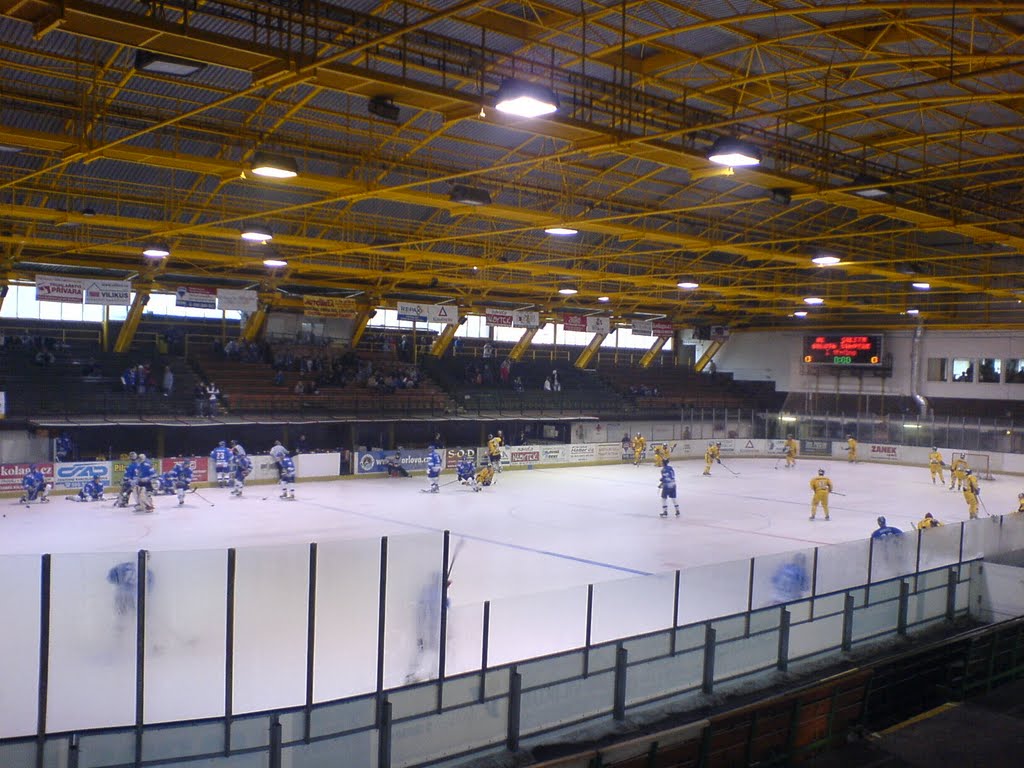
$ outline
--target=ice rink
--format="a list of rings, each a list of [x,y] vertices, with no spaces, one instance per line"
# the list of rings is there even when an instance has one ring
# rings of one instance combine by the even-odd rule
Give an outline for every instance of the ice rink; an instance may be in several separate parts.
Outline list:
[[[449,529],[454,537],[465,537],[452,577],[452,605],[557,589],[868,538],[880,513],[892,525],[907,530],[928,511],[947,524],[968,519],[963,494],[932,484],[927,468],[802,459],[789,471],[774,459],[731,459],[703,478],[703,462],[675,460],[682,516],[661,519],[657,471],[652,464],[504,471],[495,485],[476,493],[452,481],[455,474],[445,471],[439,495],[420,493],[426,482],[421,476],[399,479],[378,478],[299,483],[296,502],[278,500],[276,485],[250,485],[240,499],[217,487],[199,491],[212,505],[193,493],[181,508],[173,496],[158,497],[156,514],[142,515],[104,503],[70,503],[55,495],[49,505],[24,508],[12,500],[3,501],[6,517],[0,520],[0,553],[17,554],[195,550],[363,539]],[[982,481],[982,515],[1014,512],[1024,480],[998,474],[993,482]],[[832,521],[809,521],[810,482],[819,466],[825,469],[837,492],[831,499]]]

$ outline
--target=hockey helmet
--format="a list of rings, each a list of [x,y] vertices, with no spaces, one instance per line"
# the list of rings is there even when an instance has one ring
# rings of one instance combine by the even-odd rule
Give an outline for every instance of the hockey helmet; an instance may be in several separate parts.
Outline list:
[[[222,440],[218,443],[219,447],[226,447],[226,441]]]
[[[233,439],[230,440],[230,445],[233,447],[237,445],[237,441]]]
[[[129,453],[129,459],[134,461],[138,459],[138,454],[133,451]]]
[[[488,434],[488,439],[493,439],[494,437],[495,436],[491,433]]]
[[[924,515],[925,519],[933,519],[933,514],[929,512]]]
[[[848,433],[846,436],[846,439],[852,439],[853,435]]]
[[[718,441],[714,444],[718,447],[721,447],[722,443],[719,441]]]
[[[965,459],[966,455],[965,453],[961,453],[960,456],[961,459]]]
[[[965,475],[972,475],[973,473],[973,471],[969,468],[965,470]]]
[[[880,516],[877,518],[877,522],[880,528],[881,527],[885,527],[887,523],[886,524],[886,519],[884,516]]]
[[[819,468],[818,470],[818,474],[819,476],[823,476],[825,475],[825,471],[823,468]]]
[[[282,444],[280,440],[275,440],[274,443],[275,446],[281,446]]]
[[[936,451],[938,450],[937,446],[933,446],[932,449],[932,451]]]
[[[787,434],[787,439],[793,439],[794,435],[792,433],[788,433],[790,434]]]
[[[670,462],[670,458],[666,457],[663,460],[663,466],[669,466]],[[1024,494],[1021,495],[1024,496]]]
[[[34,471],[37,469],[37,465],[33,463],[34,464],[30,464],[29,469],[30,471]]]
[[[142,453],[138,454],[138,459],[140,462],[148,460],[147,459],[146,454]]]
[[[1018,494],[1018,499],[1024,499],[1024,492]]]

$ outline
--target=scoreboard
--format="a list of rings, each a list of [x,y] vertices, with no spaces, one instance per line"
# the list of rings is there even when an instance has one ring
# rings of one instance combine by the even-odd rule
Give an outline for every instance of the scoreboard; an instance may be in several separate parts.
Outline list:
[[[882,335],[814,335],[804,337],[802,359],[805,364],[839,366],[880,366],[882,362]]]

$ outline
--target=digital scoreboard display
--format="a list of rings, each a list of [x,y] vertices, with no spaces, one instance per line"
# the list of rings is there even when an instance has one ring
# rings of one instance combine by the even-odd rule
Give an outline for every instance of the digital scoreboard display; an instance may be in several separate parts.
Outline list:
[[[815,335],[804,337],[803,350],[803,360],[804,364],[843,366],[880,366],[882,361],[882,335]]]

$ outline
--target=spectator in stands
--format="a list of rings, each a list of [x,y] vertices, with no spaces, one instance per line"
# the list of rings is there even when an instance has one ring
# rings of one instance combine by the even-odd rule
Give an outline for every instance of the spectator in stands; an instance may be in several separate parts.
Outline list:
[[[307,439],[305,434],[301,434],[296,444],[294,452],[297,454],[302,453],[308,453],[308,447]]]
[[[47,366],[53,364],[55,361],[55,357],[49,350],[41,349],[35,354],[35,363],[42,366]]]
[[[399,356],[400,360],[407,362],[411,360],[411,343],[408,334],[402,334],[399,343]]]
[[[224,354],[229,359],[237,359],[239,356],[239,346],[236,340],[232,339],[224,346]]]
[[[300,396],[306,394],[305,383],[301,380],[297,381],[293,390],[293,394]]]
[[[278,369],[276,372],[273,380],[273,384],[277,386],[283,386],[285,382],[285,376],[283,370]]]
[[[211,381],[206,388],[206,392],[208,404],[208,411],[207,416],[211,418],[218,416],[220,391],[214,382]]]
[[[499,369],[499,374],[502,385],[508,387],[511,371],[511,360],[506,357],[502,362]]]
[[[125,391],[134,393],[136,388],[136,372],[135,368],[131,366],[125,370],[120,379],[120,380]]]
[[[513,382],[513,388],[516,393],[523,393],[525,390],[524,382],[520,376],[516,376]]]
[[[200,379],[195,386],[193,393],[195,402],[196,416],[203,416],[206,414],[207,406],[207,396],[205,383]]]
[[[453,357],[461,354],[462,346],[462,340],[460,337],[456,337],[453,342],[452,347],[452,353]]]
[[[484,344],[482,352],[482,357],[485,359],[489,359],[493,358],[494,354],[494,348],[490,341],[489,341]]]
[[[166,365],[164,369],[162,380],[162,384],[163,394],[165,397],[169,397],[173,391],[174,378],[173,373],[169,365]]]
[[[552,391],[559,392],[562,390],[561,383],[559,379],[557,370],[552,370]]]
[[[544,391],[552,391],[552,386],[553,388],[551,377],[546,377],[543,386]]]

